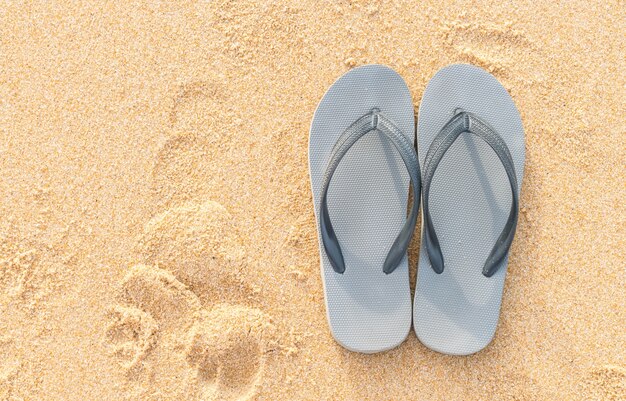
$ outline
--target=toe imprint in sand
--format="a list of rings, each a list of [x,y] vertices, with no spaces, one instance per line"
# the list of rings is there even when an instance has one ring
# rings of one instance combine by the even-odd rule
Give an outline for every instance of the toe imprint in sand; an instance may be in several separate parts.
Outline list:
[[[586,399],[590,400],[617,401],[626,400],[626,368],[614,365],[604,365],[606,366],[593,370],[585,383],[585,387]]]

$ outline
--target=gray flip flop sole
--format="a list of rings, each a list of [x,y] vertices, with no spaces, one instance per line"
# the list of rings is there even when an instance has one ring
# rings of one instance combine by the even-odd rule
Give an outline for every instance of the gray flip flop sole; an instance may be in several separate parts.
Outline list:
[[[489,278],[482,274],[483,266],[507,221],[512,200],[512,189],[503,164],[492,148],[482,139],[466,131],[460,135],[444,155],[431,182],[429,198],[431,216],[445,262],[445,268],[441,274],[434,272],[424,241],[424,224],[422,230],[422,243],[419,261],[413,320],[416,333],[420,341],[430,349],[451,355],[466,355],[474,353],[486,347],[494,336],[499,317],[502,295],[508,260],[508,253],[501,262],[496,273]],[[525,157],[525,139],[520,115],[511,97],[497,79],[482,69],[470,65],[458,64],[442,68],[428,83],[419,109],[418,136],[419,161],[423,173],[426,154],[434,139],[451,118],[461,111],[472,113],[491,126],[504,141],[509,150],[515,170],[518,192],[521,188]]]
[[[325,94],[316,111],[310,128],[309,151],[309,165],[320,249],[322,279],[324,286],[327,315],[332,334],[338,343],[349,350],[366,353],[380,352],[397,346],[407,337],[411,322],[411,305],[407,257],[403,259],[393,273],[385,274],[382,269],[386,256],[407,218],[407,205],[410,179],[402,159],[390,142],[378,133],[370,133],[358,140],[343,158],[334,174],[328,190],[328,210],[345,260],[345,272],[340,274],[333,270],[322,243],[319,224],[320,200],[324,176],[333,148],[341,134],[358,119],[376,108],[399,128],[410,142],[414,144],[414,116],[411,95],[403,79],[395,71],[380,65],[368,65],[353,69],[338,79]]]

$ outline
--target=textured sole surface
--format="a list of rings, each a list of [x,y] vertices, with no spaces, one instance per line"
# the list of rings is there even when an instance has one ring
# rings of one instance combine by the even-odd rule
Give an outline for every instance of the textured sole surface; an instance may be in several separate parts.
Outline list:
[[[335,172],[329,188],[328,199],[329,212],[344,256],[346,270],[344,274],[334,272],[320,242],[321,267],[329,325],[336,341],[349,350],[370,353],[388,350],[400,344],[407,337],[411,322],[411,305],[407,258],[388,276],[381,270],[386,255],[406,219],[409,177],[402,160],[389,141],[374,132],[360,139],[346,155]],[[402,130],[410,141],[414,143],[414,119],[411,95],[403,79],[391,69],[378,65],[368,65],[351,70],[336,81],[327,92],[317,108],[311,126],[309,144],[309,165],[317,222],[323,176],[334,144],[347,127],[374,108],[378,108]]]
[[[508,260],[508,255],[498,270],[490,279],[482,275],[483,265],[503,228],[507,220],[511,202],[511,190],[504,168],[494,151],[482,139],[465,132],[453,144],[440,162],[432,181],[429,201],[434,224],[444,257],[445,265],[443,274],[436,274],[431,267],[423,242],[420,253],[414,308],[414,324],[416,333],[421,342],[429,348],[446,354],[463,355],[475,353],[488,345],[494,336],[499,317],[502,295]],[[464,64],[458,64],[443,68],[429,82],[420,105],[418,121],[418,140],[419,158],[422,169],[426,154],[434,138],[458,109],[474,113],[491,125],[506,142],[514,161],[518,183],[521,190],[525,154],[524,133],[519,113],[506,90],[494,77],[478,67]]]

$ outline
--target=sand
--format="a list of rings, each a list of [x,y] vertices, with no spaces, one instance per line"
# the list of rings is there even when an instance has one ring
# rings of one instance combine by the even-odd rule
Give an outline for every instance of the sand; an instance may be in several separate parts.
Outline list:
[[[0,11],[0,400],[626,400],[626,103],[626,8],[622,0],[553,2],[425,1],[318,1],[265,2],[216,0],[168,2],[3,2]],[[520,224],[512,250],[500,322],[495,340],[486,350],[469,357],[449,357],[427,350],[412,334],[399,348],[373,357],[351,353],[336,345],[327,329],[307,161],[308,129],[315,107],[330,83],[352,67],[368,63],[387,63],[406,79],[417,107],[428,79],[440,68],[452,62],[470,62],[491,71],[510,92],[520,110],[526,132],[527,159]],[[418,234],[410,255],[413,278],[415,270]]]

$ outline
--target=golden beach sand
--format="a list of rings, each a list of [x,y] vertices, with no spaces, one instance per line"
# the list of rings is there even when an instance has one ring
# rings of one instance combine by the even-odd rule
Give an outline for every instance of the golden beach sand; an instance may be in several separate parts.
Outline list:
[[[200,0],[139,2],[5,1],[0,6],[0,400],[626,400],[626,28],[626,6],[623,0],[543,2],[337,0],[272,2]],[[447,357],[424,348],[412,333],[398,349],[370,356],[348,352],[333,341],[327,326],[307,162],[308,129],[316,105],[332,82],[352,67],[373,62],[391,66],[407,81],[417,108],[427,82],[439,68],[454,62],[474,63],[493,73],[511,94],[520,111],[526,132],[526,172],[521,200],[522,213],[511,256],[499,327],[494,342],[482,352],[468,357]],[[409,256],[414,281],[419,233]]]

